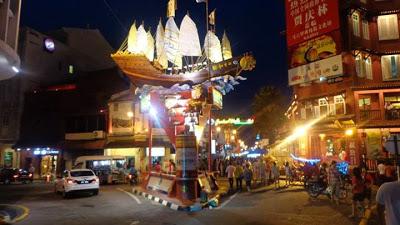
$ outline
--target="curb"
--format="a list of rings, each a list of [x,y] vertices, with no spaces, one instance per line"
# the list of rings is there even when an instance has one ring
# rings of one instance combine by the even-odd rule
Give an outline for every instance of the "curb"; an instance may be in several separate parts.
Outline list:
[[[191,207],[189,206],[181,206],[171,202],[163,199],[159,197],[154,196],[145,192],[139,191],[135,189],[132,189],[132,193],[136,195],[142,196],[150,200],[158,203],[173,210],[178,211],[191,211]]]

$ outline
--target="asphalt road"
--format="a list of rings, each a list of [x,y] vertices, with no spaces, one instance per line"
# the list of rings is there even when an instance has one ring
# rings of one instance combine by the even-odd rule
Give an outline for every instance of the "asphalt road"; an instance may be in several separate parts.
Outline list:
[[[98,196],[81,195],[68,199],[64,199],[59,195],[54,194],[52,186],[43,184],[31,184],[27,185],[0,185],[0,204],[17,204],[29,208],[29,216],[16,224],[25,225],[128,225],[138,224],[143,225],[221,225],[227,224],[244,225],[326,225],[331,224],[350,225],[357,224],[357,220],[351,220],[346,217],[350,212],[350,205],[332,206],[326,197],[322,197],[316,201],[311,201],[305,192],[297,188],[283,189],[279,191],[261,191],[257,193],[240,193],[225,199],[220,208],[192,213],[174,211],[138,196],[138,201],[120,189],[129,190],[129,186],[118,185],[114,186],[102,186]]]

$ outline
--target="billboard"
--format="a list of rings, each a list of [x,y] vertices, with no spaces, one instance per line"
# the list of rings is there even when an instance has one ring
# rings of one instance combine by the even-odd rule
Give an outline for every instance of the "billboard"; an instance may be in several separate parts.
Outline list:
[[[285,0],[286,12],[286,25],[287,45],[290,46],[303,42],[334,30],[339,29],[339,15],[338,0]]]
[[[117,134],[121,133],[123,134],[132,133],[133,131],[133,119],[129,113],[130,112],[132,112],[132,103],[130,102],[114,102],[116,103],[111,103],[110,107],[109,114],[111,121],[111,130],[113,134]]]
[[[293,85],[300,84],[308,82],[322,78],[327,78],[335,76],[343,75],[343,63],[341,54],[336,56],[332,57],[314,62],[294,68],[289,70],[289,86]]]
[[[288,48],[288,62],[289,68],[293,68],[327,58],[340,54],[342,50],[341,47],[341,36],[339,30],[334,31],[304,42],[292,46]]]

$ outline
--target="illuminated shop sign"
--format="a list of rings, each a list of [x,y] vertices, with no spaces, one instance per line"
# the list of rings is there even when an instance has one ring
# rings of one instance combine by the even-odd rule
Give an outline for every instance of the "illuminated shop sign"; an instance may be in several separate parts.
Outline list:
[[[48,149],[42,149],[40,150],[34,150],[34,155],[55,155],[59,154],[59,151],[54,149],[46,150]]]
[[[165,147],[152,147],[151,152],[151,156],[154,157],[161,157],[165,156]],[[146,148],[146,154],[148,157],[149,153],[149,148]]]
[[[216,125],[224,125],[228,124],[239,125],[252,125],[254,123],[254,119],[252,119],[242,120],[238,118],[234,119],[235,118],[230,118],[228,119],[217,119],[216,121]]]

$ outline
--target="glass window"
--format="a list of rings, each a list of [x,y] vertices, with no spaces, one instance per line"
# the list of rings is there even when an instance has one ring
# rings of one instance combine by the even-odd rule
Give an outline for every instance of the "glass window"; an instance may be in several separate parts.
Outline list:
[[[93,172],[91,171],[71,171],[70,173],[72,177],[76,177],[87,176],[94,176]]]
[[[391,15],[386,15],[378,16],[377,22],[378,24],[378,32],[379,40],[390,40],[399,39],[398,21],[397,14],[389,14]]]
[[[370,56],[366,57],[362,55],[364,54],[359,53],[355,58],[356,68],[357,76],[361,78],[373,79],[372,78],[372,65],[371,58]]]
[[[360,37],[360,15],[358,11],[355,11],[352,15],[352,21],[353,35],[355,36]]]
[[[320,114],[320,115],[324,115],[328,114],[329,110],[329,106],[328,101],[326,98],[322,98],[317,102],[319,102]]]
[[[362,27],[363,37],[365,40],[369,40],[370,39],[369,30],[369,25],[367,20],[362,20]]]
[[[396,80],[400,78],[400,62],[399,64],[400,59],[400,55],[386,55],[381,57],[381,64],[383,80]]]
[[[335,114],[346,114],[345,104],[345,100],[343,96],[341,95],[336,95],[338,96],[334,96]]]
[[[365,110],[369,109],[369,108],[371,104],[371,99],[369,98],[362,98],[360,99],[359,100],[359,108]]]

